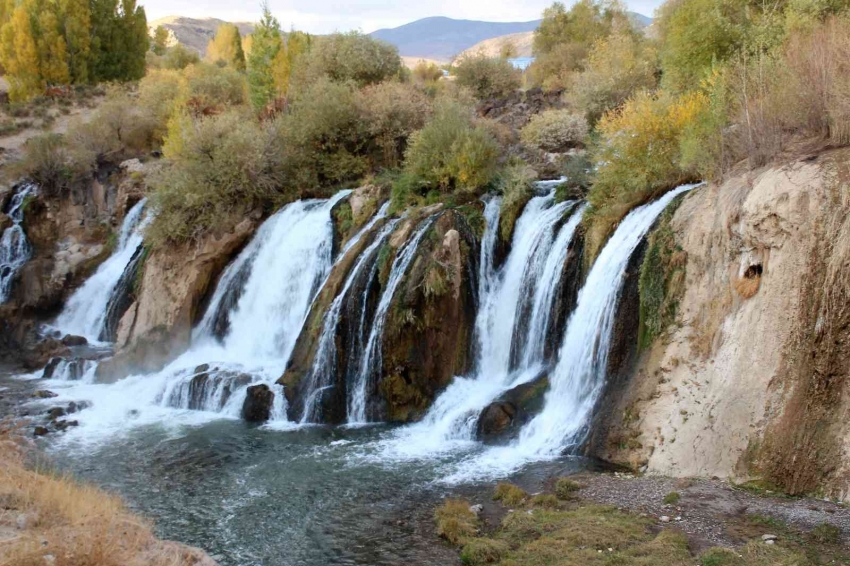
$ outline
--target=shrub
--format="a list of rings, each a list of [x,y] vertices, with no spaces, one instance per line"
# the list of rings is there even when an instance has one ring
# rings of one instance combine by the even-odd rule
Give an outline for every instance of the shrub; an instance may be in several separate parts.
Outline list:
[[[357,94],[351,85],[332,82],[327,78],[321,78],[310,86],[293,102],[290,113],[282,115],[274,121],[275,145],[280,149],[285,185],[293,190],[309,191],[355,179],[363,175],[368,170],[368,161],[363,155],[366,137],[357,102]]]
[[[323,76],[337,82],[353,81],[359,87],[376,84],[397,76],[401,73],[402,65],[395,46],[372,38],[359,32],[348,33],[336,33],[326,36],[317,37],[309,53],[303,56],[298,66],[296,83],[303,89],[308,88],[311,83]]]
[[[583,152],[568,156],[564,164],[563,171],[563,175],[567,178],[564,182],[557,186],[555,194],[556,202],[561,202],[579,198],[583,198],[590,186],[590,171],[592,166],[585,153]]]
[[[565,43],[557,46],[551,51],[538,56],[528,69],[529,80],[533,85],[541,86],[544,90],[553,92],[562,91],[570,85],[574,73],[582,69],[590,48],[580,43]]]
[[[184,72],[187,105],[196,113],[208,113],[221,112],[225,107],[244,104],[247,100],[247,83],[243,74],[231,67],[221,67],[207,63],[199,63],[187,67]]]
[[[656,56],[654,50],[630,33],[618,32],[596,42],[589,55],[584,70],[574,76],[567,99],[572,107],[583,112],[590,123],[594,123],[607,111],[618,107],[637,91],[654,89],[656,82]]]
[[[510,165],[501,171],[497,183],[497,187],[503,197],[500,209],[499,237],[504,242],[510,242],[512,237],[515,225],[526,205],[533,195],[533,178],[527,167],[522,163]]]
[[[499,562],[503,555],[507,553],[509,549],[508,544],[503,541],[486,538],[473,538],[466,543],[461,551],[460,556],[462,562],[469,565],[494,564]]]
[[[469,509],[470,505],[468,501],[460,499],[448,499],[435,510],[435,519],[438,535],[453,544],[461,544],[477,533],[478,517]]]
[[[149,70],[147,75],[140,81],[138,91],[138,105],[147,116],[153,121],[153,138],[160,145],[166,134],[168,121],[174,109],[176,101],[180,95],[182,82],[181,75],[178,71],[170,70]]]
[[[136,100],[120,90],[112,90],[88,122],[77,122],[70,127],[66,136],[71,144],[96,156],[98,161],[115,163],[133,155],[148,151],[155,143],[157,125],[156,118],[140,107]]]
[[[548,509],[557,509],[559,506],[559,502],[558,498],[554,495],[550,494],[539,494],[532,497],[530,502],[533,507],[543,508]]]
[[[567,110],[548,110],[533,116],[527,125],[522,129],[521,138],[525,144],[547,152],[561,152],[567,149],[581,145],[588,134],[588,123],[581,115],[573,113]]]
[[[555,485],[555,493],[558,498],[564,500],[569,500],[575,498],[575,493],[583,487],[580,484],[568,478],[559,478]]]
[[[182,70],[190,65],[198,63],[200,60],[198,53],[178,43],[167,50],[161,61],[161,67],[167,69]]]
[[[443,71],[436,64],[420,60],[412,70],[412,76],[414,80],[420,83],[431,83],[440,80],[443,76]]]
[[[285,202],[288,197],[278,191],[281,175],[273,156],[277,150],[268,128],[263,127],[245,110],[234,109],[217,116],[196,118],[183,114],[172,119],[164,148],[168,165],[149,177],[150,184],[155,190],[153,197],[158,213],[147,234],[154,245],[183,242],[201,236],[210,229],[230,219],[240,218],[254,207]]]
[[[592,154],[595,167],[594,183],[588,195],[591,208],[584,221],[589,224],[586,258],[592,261],[615,225],[633,208],[693,178],[695,172],[683,168],[681,156],[681,141],[685,130],[695,122],[708,105],[707,97],[700,92],[673,97],[662,92],[655,95],[641,93],[627,101],[621,109],[607,113],[600,121],[597,127],[599,138],[594,144]]]
[[[505,59],[489,57],[483,54],[475,54],[463,58],[455,68],[458,84],[463,87],[469,88],[479,100],[503,97],[517,90],[521,84],[521,72]]]
[[[357,98],[361,119],[368,134],[373,139],[379,155],[377,161],[384,167],[396,167],[403,157],[410,135],[422,128],[430,116],[432,110],[430,102],[420,90],[410,85],[390,81],[367,87],[362,90]]]
[[[429,190],[437,190],[444,193],[449,193],[459,189],[474,191],[483,187],[493,180],[498,164],[500,149],[497,143],[486,130],[473,124],[471,109],[455,101],[442,99],[437,105],[434,116],[423,129],[413,135],[405,155],[405,171],[414,182],[419,193],[423,194]]]
[[[19,164],[22,174],[36,182],[46,195],[54,195],[71,187],[76,183],[88,178],[93,171],[95,162],[94,155],[81,148],[72,149],[63,136],[56,134],[43,134],[29,139],[25,145],[23,158]]]
[[[495,489],[493,499],[509,506],[517,506],[528,498],[528,494],[520,488],[512,484],[501,482],[497,484]]]
[[[674,505],[678,503],[681,499],[681,495],[677,492],[671,492],[665,495],[663,499],[663,503],[667,505]]]

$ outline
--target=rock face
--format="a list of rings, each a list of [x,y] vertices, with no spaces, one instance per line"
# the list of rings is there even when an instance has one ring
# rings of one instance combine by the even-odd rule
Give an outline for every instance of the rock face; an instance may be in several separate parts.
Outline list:
[[[846,500],[850,499],[850,353],[850,190],[850,150],[841,149],[748,174],[734,176],[720,186],[708,185],[687,196],[671,221],[677,243],[687,255],[687,274],[676,323],[642,355],[637,367],[621,384],[618,394],[609,399],[610,418],[593,443],[595,456],[673,476],[765,477],[790,493],[820,492]]]
[[[275,395],[265,383],[248,387],[247,391],[247,395],[242,408],[242,418],[249,422],[267,422],[270,418]]]
[[[244,219],[231,230],[209,234],[200,242],[160,248],[151,252],[140,267],[144,273],[139,296],[120,320],[117,331],[119,349],[114,357],[101,363],[97,370],[98,380],[113,381],[134,372],[146,372],[157,371],[187,348],[190,341],[192,326],[198,315],[205,296],[213,289],[215,280],[230,259],[247,241],[257,227],[257,221],[253,217]]]
[[[381,375],[372,394],[378,402],[377,412],[383,421],[410,422],[420,417],[438,393],[457,375],[462,375],[469,370],[472,362],[471,350],[476,308],[478,242],[462,215],[452,209],[442,214],[422,240],[417,255],[393,298],[387,319],[382,347]]]

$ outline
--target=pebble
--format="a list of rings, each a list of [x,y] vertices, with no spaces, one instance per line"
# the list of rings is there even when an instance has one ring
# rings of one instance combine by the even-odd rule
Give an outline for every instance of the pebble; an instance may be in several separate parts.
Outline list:
[[[776,535],[770,534],[765,534],[760,538],[765,541],[776,540],[778,537]]]
[[[771,545],[775,544],[775,540],[771,539],[770,540],[766,540],[765,542],[767,545]]]
[[[670,517],[665,515],[660,517],[660,521],[664,523],[669,523],[671,519],[670,518]]]
[[[477,504],[469,507],[469,511],[476,515],[477,517],[483,510],[483,505],[481,504]]]

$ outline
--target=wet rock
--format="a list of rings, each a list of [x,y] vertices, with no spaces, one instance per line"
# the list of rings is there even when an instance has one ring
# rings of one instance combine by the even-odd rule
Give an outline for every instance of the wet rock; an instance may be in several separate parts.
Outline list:
[[[243,404],[242,411],[242,418],[249,422],[266,422],[270,419],[274,398],[274,392],[265,384],[261,384],[249,387],[248,386],[246,398]]]
[[[61,421],[56,421],[55,426],[57,431],[65,431],[71,427],[75,427],[79,426],[79,422],[75,420],[65,420]]]
[[[54,375],[57,368],[64,361],[64,358],[54,357],[48,363],[45,367],[41,377],[44,379],[51,379]]]
[[[201,374],[206,372],[210,369],[210,365],[208,364],[202,364],[198,366],[192,371],[197,374]]]
[[[516,387],[506,392],[482,411],[476,427],[477,437],[481,440],[488,442],[507,440],[515,435],[521,427],[542,409],[545,393],[548,389],[549,385],[547,376],[542,376],[534,380]]]
[[[43,399],[58,397],[58,394],[52,392],[47,390],[36,390],[32,395],[33,397]]]
[[[62,338],[61,342],[66,346],[71,347],[79,346],[83,346],[88,344],[88,340],[82,336],[71,335],[67,335]]]
[[[42,426],[35,426],[33,432],[34,436],[38,437],[46,435],[50,432],[49,431],[46,427]]]
[[[50,420],[55,420],[66,415],[66,410],[62,407],[55,407],[50,409],[46,413]]]
[[[512,425],[518,409],[511,402],[495,402],[486,407],[482,412],[479,418],[477,426],[477,433],[479,438],[488,437],[501,434],[505,431]]]
[[[52,337],[40,339],[37,337],[28,337],[23,346],[25,350],[23,354],[23,364],[26,369],[33,370],[45,367],[52,359],[58,357],[63,358],[67,358],[71,356],[71,352],[69,348],[59,340]]]

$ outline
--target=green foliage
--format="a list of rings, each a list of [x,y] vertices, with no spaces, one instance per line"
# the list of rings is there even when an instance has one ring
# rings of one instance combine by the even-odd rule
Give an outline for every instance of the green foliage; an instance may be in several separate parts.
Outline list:
[[[149,42],[147,24],[144,8],[136,5],[134,0],[91,0],[91,45],[92,61],[91,65],[94,81],[123,81],[140,79],[145,74],[145,55],[149,48]]]
[[[431,102],[419,89],[411,85],[391,81],[363,88],[357,97],[357,103],[363,125],[375,147],[373,162],[383,167],[395,168],[403,157],[409,137],[416,131],[422,128],[430,117],[432,112]]]
[[[624,33],[618,31],[607,37],[597,40],[592,47],[583,70],[575,75],[566,98],[572,107],[584,113],[590,123],[595,123],[605,112],[617,108],[636,92],[643,90],[650,90],[655,87],[657,66],[655,50],[644,40],[631,33]]]
[[[255,108],[260,109],[264,107],[276,97],[276,91],[274,76],[274,66],[275,60],[283,46],[279,21],[271,13],[267,5],[263,5],[263,17],[251,35],[251,46],[247,61],[248,79],[251,100]]]
[[[182,75],[184,82],[184,88],[183,97],[189,107],[195,112],[208,113],[219,112],[226,107],[242,105],[247,102],[247,86],[244,76],[233,67],[220,67],[216,65],[205,63],[198,63],[187,68]]]
[[[368,171],[368,161],[363,154],[366,138],[363,134],[364,125],[361,121],[357,101],[357,93],[350,85],[333,82],[326,78],[322,78],[309,86],[293,103],[290,112],[279,117],[274,122],[274,130],[277,138],[276,145],[283,149],[282,158],[285,185],[293,190],[313,190],[357,179]]]
[[[662,215],[657,228],[648,237],[648,245],[640,271],[639,282],[639,321],[638,344],[641,350],[650,347],[654,341],[675,319],[679,299],[684,289],[687,255],[676,243],[674,234],[671,227],[672,218],[684,198],[684,194],[669,205]]]
[[[235,24],[226,23],[219,26],[216,31],[215,37],[208,43],[206,55],[207,59],[214,63],[221,63],[240,71],[244,71],[246,67],[245,56],[242,47],[242,39],[239,30]]]
[[[151,176],[149,185],[154,188],[153,201],[158,213],[147,234],[152,244],[179,243],[196,238],[229,219],[238,219],[255,207],[279,204],[298,196],[279,192],[282,175],[274,156],[279,149],[274,134],[243,109],[231,109],[217,116],[194,118],[184,115],[179,119],[173,119],[164,148],[167,165]]]
[[[581,115],[573,113],[568,110],[548,110],[533,116],[527,125],[521,130],[521,139],[525,144],[543,151],[552,152],[560,152],[570,148],[582,145],[588,133],[588,123]]]
[[[179,43],[167,49],[161,61],[161,67],[165,69],[180,70],[184,69],[199,62],[200,60],[199,55],[194,51]]]
[[[664,496],[663,500],[662,500],[664,504],[669,505],[676,505],[681,500],[681,495],[677,492],[671,492]]]
[[[492,181],[497,170],[500,148],[487,129],[474,124],[470,108],[456,101],[443,99],[436,106],[434,116],[423,129],[411,136],[405,157],[405,171],[415,183],[417,192],[422,195],[432,188],[446,194],[458,190],[476,191]]]
[[[467,88],[480,100],[504,97],[517,90],[521,84],[521,72],[505,59],[489,57],[483,54],[477,54],[464,57],[454,69],[458,85]]]
[[[560,478],[556,481],[555,488],[555,493],[558,498],[564,500],[570,500],[575,498],[575,494],[583,487],[580,484],[568,478]]]
[[[504,242],[511,242],[515,225],[526,205],[533,195],[533,178],[523,163],[510,165],[501,171],[496,185],[503,197],[500,209],[500,218],[499,231],[500,239]]]
[[[154,32],[151,49],[156,55],[160,56],[164,55],[168,46],[169,32],[166,28],[161,25],[158,25]]]
[[[591,183],[590,172],[592,166],[585,153],[582,152],[568,156],[564,164],[562,172],[567,179],[555,188],[555,197],[557,203],[582,197],[587,193]]]
[[[88,122],[76,122],[70,126],[66,136],[72,146],[91,155],[100,163],[117,163],[131,156],[148,151],[155,146],[155,141],[157,124],[154,118],[138,105],[135,100],[121,90],[112,90]]]
[[[299,66],[297,83],[300,89],[306,88],[321,77],[326,77],[333,81],[340,82],[350,81],[361,87],[382,82],[400,75],[402,66],[396,47],[358,32],[332,34],[318,38],[314,41],[309,52],[303,57]]]

